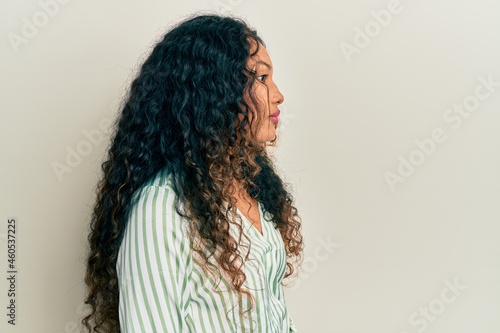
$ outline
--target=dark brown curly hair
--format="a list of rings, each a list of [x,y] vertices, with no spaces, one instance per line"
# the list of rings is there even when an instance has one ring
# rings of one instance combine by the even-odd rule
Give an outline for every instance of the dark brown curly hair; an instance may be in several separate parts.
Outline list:
[[[235,220],[234,180],[240,182],[248,195],[261,203],[265,212],[270,214],[282,237],[287,255],[286,278],[294,272],[294,267],[301,259],[303,247],[300,219],[287,186],[278,175],[264,144],[255,141],[253,130],[260,120],[252,105],[258,105],[251,91],[256,78],[254,72],[246,67],[247,60],[256,54],[258,49],[250,54],[253,45],[264,45],[258,34],[239,19],[215,15],[200,15],[184,21],[170,30],[154,48],[141,67],[123,102],[106,160],[102,165],[103,176],[97,187],[97,195],[90,226],[88,259],[85,281],[89,291],[85,301],[90,313],[81,321],[88,332],[120,332],[118,311],[119,293],[116,266],[118,252],[135,192],[159,171],[166,168],[171,175],[177,200],[176,211],[189,221],[192,248],[203,260],[202,265],[209,271],[216,269],[228,276],[233,288],[239,295],[251,293],[242,287],[246,276],[239,262],[243,260],[238,248],[240,239],[236,239],[229,234],[230,224],[235,224],[242,232],[241,223]],[[248,104],[243,97],[244,93],[251,97]],[[215,259],[217,265],[210,264],[210,258]],[[275,145],[276,137],[270,144]]]

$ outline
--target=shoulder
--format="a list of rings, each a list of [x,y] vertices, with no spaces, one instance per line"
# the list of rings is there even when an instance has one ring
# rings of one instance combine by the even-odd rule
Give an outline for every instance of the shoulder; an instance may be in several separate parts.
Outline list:
[[[151,196],[155,194],[162,193],[167,195],[172,198],[175,197],[172,181],[172,177],[170,173],[165,169],[161,169],[163,170],[158,171],[155,175],[146,181],[134,194],[134,200],[136,204],[140,201]]]
[[[162,169],[142,185],[134,194],[130,214],[132,219],[134,215],[142,220],[158,219],[162,217],[169,220],[179,218],[176,215],[176,208],[178,204],[178,199],[173,186],[171,174],[166,169]]]
[[[143,187],[155,187],[172,188],[172,174],[168,172],[169,171],[165,168],[159,171],[144,184]]]
[[[178,211],[178,205],[182,213],[183,207],[179,202],[172,185],[171,175],[162,170],[144,184],[140,189],[136,191],[134,201],[129,212],[127,223],[128,232],[147,241],[143,242],[152,244],[158,242],[167,244],[171,247],[179,246],[184,247],[184,243],[188,240],[188,236],[189,230],[187,221]],[[161,241],[168,238],[168,242]]]

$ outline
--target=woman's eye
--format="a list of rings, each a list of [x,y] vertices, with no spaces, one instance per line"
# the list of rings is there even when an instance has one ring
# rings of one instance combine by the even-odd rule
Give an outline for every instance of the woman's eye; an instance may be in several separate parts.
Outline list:
[[[257,80],[262,81],[260,82],[264,82],[266,79],[268,75],[266,74],[258,76],[257,75]]]

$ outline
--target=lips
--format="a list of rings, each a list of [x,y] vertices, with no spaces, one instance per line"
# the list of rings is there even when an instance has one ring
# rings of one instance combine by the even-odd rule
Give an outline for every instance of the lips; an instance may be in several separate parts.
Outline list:
[[[271,120],[276,124],[278,124],[279,120],[278,115],[279,117],[280,111],[281,110],[278,110],[270,116]]]

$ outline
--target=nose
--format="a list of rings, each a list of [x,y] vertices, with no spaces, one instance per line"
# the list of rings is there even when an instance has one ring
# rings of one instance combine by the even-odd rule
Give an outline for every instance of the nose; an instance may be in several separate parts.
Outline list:
[[[283,103],[284,101],[284,97],[283,95],[275,83],[273,84],[272,95],[272,102],[277,104],[278,105]]]

